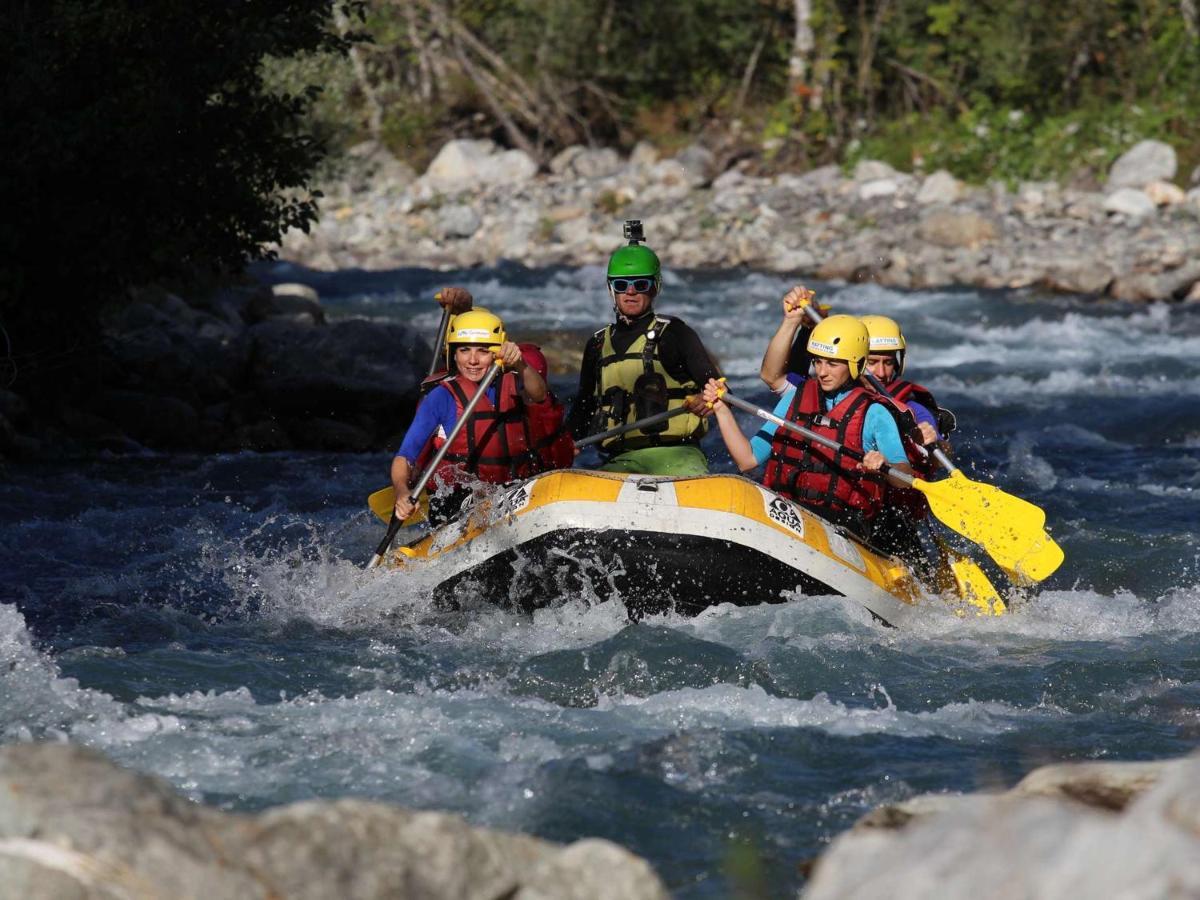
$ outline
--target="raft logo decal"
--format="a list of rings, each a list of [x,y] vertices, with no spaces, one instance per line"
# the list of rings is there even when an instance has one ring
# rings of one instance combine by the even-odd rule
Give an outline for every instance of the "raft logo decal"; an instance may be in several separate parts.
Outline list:
[[[826,533],[830,548],[832,553],[861,572],[866,572],[866,564],[860,549],[839,531],[832,527],[826,527]]]
[[[837,354],[837,347],[831,344],[810,340],[808,344],[808,349],[818,351],[816,352],[832,355]]]
[[[499,496],[495,504],[492,521],[497,521],[514,515],[528,505],[531,499],[531,491],[528,484],[521,484],[514,489]]]
[[[804,523],[796,507],[788,501],[780,497],[774,497],[767,506],[768,517],[772,520],[795,532],[802,537],[804,533]]]

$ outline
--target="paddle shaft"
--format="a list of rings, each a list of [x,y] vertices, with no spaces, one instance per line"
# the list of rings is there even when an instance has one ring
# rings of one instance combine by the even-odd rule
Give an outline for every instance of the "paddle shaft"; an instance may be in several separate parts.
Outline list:
[[[955,471],[958,467],[954,464],[940,447],[935,446],[931,448],[926,447],[918,440],[915,445],[926,455],[931,456],[944,468],[949,472]],[[862,376],[877,392],[890,398],[892,394],[878,378],[868,370],[864,369]],[[907,429],[909,437],[916,438],[920,434],[914,422],[911,427]]]
[[[418,502],[419,495],[448,451],[450,446],[472,415],[478,403],[503,367],[498,363],[493,363],[479,383],[475,394],[467,404],[444,444],[437,452],[417,481],[409,496],[410,501],[414,504]],[[383,558],[403,523],[393,511],[387,532],[369,563],[367,568],[374,568],[381,564]]]
[[[689,411],[686,407],[681,406],[674,409],[663,412],[587,437],[575,442],[575,447],[582,447],[601,442],[610,438],[615,437],[630,431],[651,426],[670,419],[675,416]]]
[[[427,376],[432,376],[439,368],[439,364],[442,360],[444,347],[446,336],[448,330],[451,313],[448,307],[443,307],[442,314],[437,337],[434,344],[434,349]]]
[[[938,446],[928,450],[921,442],[917,441],[918,448],[927,455],[931,456],[950,473],[958,468]],[[864,367],[860,377],[866,380],[877,392],[890,398],[892,394],[882,382],[872,373]],[[804,312],[814,324],[819,324],[824,317],[813,303],[804,307]],[[910,429],[910,436],[915,436]]]
[[[726,403],[758,417],[799,434],[807,440],[860,461],[864,458],[864,454],[778,416],[726,392],[720,399]],[[881,472],[897,479],[910,486],[915,482],[915,478],[884,463],[880,468]]]
[[[409,499],[416,504],[420,494],[458,435],[465,426],[494,379],[502,370],[500,363],[493,363],[477,386],[476,393],[466,405],[461,415],[443,444],[438,450],[424,471],[418,479],[409,495]]]

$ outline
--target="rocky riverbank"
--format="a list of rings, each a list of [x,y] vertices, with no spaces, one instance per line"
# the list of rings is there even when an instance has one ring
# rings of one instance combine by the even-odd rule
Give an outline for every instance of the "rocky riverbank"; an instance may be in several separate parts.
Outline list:
[[[1020,897],[1057,898],[1100,897],[1153,898],[1200,896],[1200,756],[1154,762],[1095,762],[1053,765],[1034,770],[1009,791],[1000,794],[926,795],[876,809],[835,840],[818,862],[803,896],[806,900],[845,898],[938,898],[944,900]]]
[[[404,897],[455,900],[551,900],[666,900],[666,890],[647,862],[611,842],[588,838],[564,847],[522,835],[472,827],[455,815],[415,811],[359,800],[319,801],[292,804],[253,815],[228,814],[187,800],[162,781],[119,768],[99,754],[73,745],[12,744],[0,749],[0,897],[33,900],[69,897],[81,900],[124,898],[347,898],[351,900]]]
[[[255,285],[188,297],[150,290],[105,318],[98,347],[93,349],[94,380],[86,388],[32,401],[10,391],[0,389],[0,456],[30,459],[81,452],[139,452],[145,449],[211,451],[314,449],[360,451],[397,445],[417,403],[417,386],[432,352],[427,339],[402,324],[350,319],[328,323],[314,291],[301,285],[277,285],[272,289]]]
[[[925,176],[898,172],[880,161],[863,161],[849,176],[833,165],[807,172],[754,178],[745,164],[718,172],[715,156],[696,145],[667,160],[648,145],[639,145],[627,159],[610,149],[567,148],[543,172],[520,150],[501,151],[488,141],[457,140],[448,143],[420,177],[375,145],[362,145],[353,152],[343,179],[325,187],[324,216],[310,234],[290,233],[280,249],[285,258],[319,269],[350,267],[381,269],[410,265],[456,268],[512,260],[531,267],[601,263],[620,241],[620,219],[643,218],[648,240],[668,266],[690,268],[748,267],[835,280],[871,280],[905,289],[959,284],[991,288],[1035,287],[1134,300],[1200,299],[1200,171],[1179,174],[1174,149],[1160,142],[1142,142],[1115,163],[1102,187],[1069,187],[1051,183],[968,186],[942,170]]]

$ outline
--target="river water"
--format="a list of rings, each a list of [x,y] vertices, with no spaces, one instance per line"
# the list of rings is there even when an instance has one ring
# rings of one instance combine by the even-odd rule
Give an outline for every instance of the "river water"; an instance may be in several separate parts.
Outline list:
[[[1037,764],[1070,759],[1147,759],[1188,753],[1200,740],[1200,309],[963,290],[901,294],[874,286],[817,286],[838,312],[888,314],[902,320],[910,343],[909,373],[959,414],[958,452],[968,470],[1040,505],[1068,558],[1063,568],[1005,618],[963,619],[932,603],[901,630],[881,627],[851,599],[799,597],[783,605],[717,606],[695,619],[667,616],[631,625],[617,603],[590,607],[577,597],[530,617],[483,607],[452,615],[432,610],[428,583],[361,569],[382,532],[363,499],[386,482],[388,456],[311,454],[115,457],[11,467],[0,482],[0,740],[69,740],[100,749],[123,764],[164,777],[191,797],[240,811],[310,798],[361,797],[462,813],[473,822],[568,841],[592,834],[619,842],[650,859],[678,897],[784,896],[804,883],[798,867],[871,806],[925,792],[1008,786]],[[670,273],[660,308],[689,320],[721,358],[735,389],[765,404],[755,373],[787,283],[763,274]],[[595,329],[610,316],[601,268],[557,270],[483,269],[454,278],[505,318],[510,332]],[[432,334],[438,318],[429,295],[447,276],[408,270],[313,277],[332,314],[400,318]],[[720,440],[710,435],[710,456],[729,471]],[[299,274],[281,266],[265,274],[286,280]]]

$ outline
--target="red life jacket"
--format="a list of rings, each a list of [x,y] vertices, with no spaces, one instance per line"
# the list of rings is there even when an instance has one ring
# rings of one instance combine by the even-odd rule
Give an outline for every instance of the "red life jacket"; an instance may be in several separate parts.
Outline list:
[[[763,482],[765,486],[846,524],[861,526],[878,514],[884,492],[883,483],[874,480],[860,469],[857,460],[840,451],[836,452],[809,441],[781,426],[774,434],[771,456],[767,463]],[[797,392],[785,417],[820,435],[834,440],[853,451],[863,452],[863,430],[866,413],[876,396],[861,387],[855,387],[828,414],[822,413],[819,386],[815,378],[808,378]]]
[[[484,482],[503,483],[532,475],[535,467],[531,444],[527,408],[520,395],[515,374],[505,373],[498,381],[496,406],[485,395],[477,404],[470,420],[454,439],[436,472],[443,481],[453,483],[461,480],[463,470]],[[462,417],[464,409],[476,392],[477,384],[459,375],[442,381],[442,386],[454,396],[458,418]]]
[[[530,432],[533,449],[537,457],[538,466],[541,471],[572,467],[575,456],[574,442],[565,429],[565,407],[549,392],[544,402],[527,405]]]

